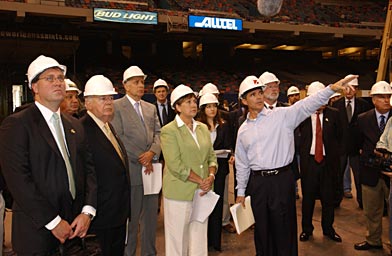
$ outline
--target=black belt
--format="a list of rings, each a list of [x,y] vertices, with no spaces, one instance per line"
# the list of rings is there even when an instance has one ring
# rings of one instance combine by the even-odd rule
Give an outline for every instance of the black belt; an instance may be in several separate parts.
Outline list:
[[[265,177],[278,175],[278,174],[283,172],[287,170],[289,170],[290,165],[286,165],[286,166],[274,169],[264,170],[251,170],[252,174],[256,176],[261,176]]]

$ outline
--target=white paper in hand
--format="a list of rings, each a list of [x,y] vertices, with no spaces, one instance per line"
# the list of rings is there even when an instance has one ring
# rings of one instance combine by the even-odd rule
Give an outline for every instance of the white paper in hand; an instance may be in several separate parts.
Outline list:
[[[142,170],[143,185],[144,191],[144,195],[157,194],[159,193],[162,187],[162,164],[160,163],[154,163],[152,164],[153,168],[153,172],[149,174],[146,174],[145,171],[146,168],[143,165]]]
[[[250,196],[245,197],[245,208],[243,208],[241,204],[238,203],[229,208],[238,234],[240,234],[251,226],[255,223],[253,212],[251,206]]]
[[[206,195],[200,196],[200,194],[202,191],[201,189],[197,189],[195,192],[192,205],[192,212],[190,218],[190,222],[195,221],[201,222],[201,223],[205,222],[208,217],[212,212],[220,196],[214,192],[210,190]]]
[[[215,153],[217,158],[227,158],[229,154],[230,152],[231,154],[231,150],[225,149],[222,149],[218,150],[214,150]]]

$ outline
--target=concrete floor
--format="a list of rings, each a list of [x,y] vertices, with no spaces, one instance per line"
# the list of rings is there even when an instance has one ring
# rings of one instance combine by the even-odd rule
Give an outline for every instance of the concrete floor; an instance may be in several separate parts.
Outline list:
[[[379,256],[389,255],[390,249],[388,233],[389,221],[388,217],[383,217],[383,237],[382,235],[384,250],[377,250],[360,252],[354,249],[354,244],[365,240],[366,230],[366,225],[362,210],[359,209],[355,199],[345,199],[341,202],[341,207],[335,210],[335,221],[334,225],[336,232],[342,237],[343,243],[337,243],[323,237],[321,227],[321,207],[319,201],[317,201],[313,218],[313,224],[315,228],[313,235],[309,241],[305,242],[299,242],[299,255],[304,256],[364,256],[366,255]],[[240,235],[227,233],[223,231],[222,244],[222,252],[210,252],[209,256],[235,256],[242,255],[250,256],[255,254],[253,239],[253,230],[248,230]],[[159,255],[165,255],[164,246],[164,233],[163,216],[162,211],[158,216],[158,228],[156,244]],[[6,247],[10,248],[10,213],[7,213],[5,227],[6,231],[5,236]],[[297,202],[298,235],[301,231],[301,205],[302,201],[300,198]],[[233,202],[233,191],[230,191],[229,200]],[[5,253],[4,255],[8,256],[13,254]],[[229,182],[232,183],[232,175]],[[139,249],[137,255],[140,255]],[[355,191],[352,192],[355,196]]]
[[[305,242],[299,242],[299,255],[304,256],[363,256],[367,255],[378,256],[390,255],[388,232],[389,222],[388,217],[383,218],[383,237],[384,250],[377,250],[361,252],[354,249],[354,244],[365,240],[366,231],[365,222],[363,211],[357,207],[355,199],[344,199],[340,208],[336,209],[335,214],[335,222],[334,226],[336,231],[342,238],[343,242],[339,243],[334,242],[323,236],[321,228],[321,204],[317,202],[314,213],[313,224],[315,228],[313,235],[309,241]],[[234,256],[243,255],[250,256],[255,254],[253,239],[253,230],[248,230],[240,235],[227,233],[223,231],[222,244],[222,252],[210,252],[209,256]],[[159,220],[157,242],[158,255],[165,255],[164,250],[163,217],[160,213]],[[298,235],[301,231],[300,225],[301,223],[301,198],[297,202]]]
[[[355,198],[351,199],[344,198],[340,207],[335,210],[335,216],[334,227],[336,231],[342,238],[343,242],[339,243],[334,242],[323,236],[321,226],[321,208],[320,201],[316,202],[313,219],[314,228],[313,235],[308,242],[298,242],[300,256],[364,256],[368,255],[377,256],[381,256],[390,255],[390,247],[388,231],[389,221],[389,217],[383,217],[383,235],[382,237],[384,250],[358,251],[354,249],[354,244],[364,241],[367,232],[365,220],[363,212],[358,206]],[[253,230],[248,230],[240,235],[227,233],[223,230],[222,243],[222,252],[210,252],[209,256],[250,256],[255,254],[253,239]],[[157,243],[158,255],[165,255],[164,246],[163,215],[159,214]],[[301,213],[302,201],[300,198],[297,202],[297,213],[298,237],[301,232],[301,221],[302,215]],[[231,169],[229,181],[229,187],[233,188],[233,176]],[[229,201],[233,204],[234,196],[232,189],[229,193]],[[356,193],[354,184],[352,184],[353,192],[354,197]],[[300,182],[298,184],[300,189]]]

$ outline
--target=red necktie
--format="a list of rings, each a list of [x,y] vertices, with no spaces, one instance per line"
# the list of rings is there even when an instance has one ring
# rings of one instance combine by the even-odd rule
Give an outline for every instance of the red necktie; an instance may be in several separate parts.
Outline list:
[[[316,133],[315,152],[315,160],[317,163],[321,163],[323,159],[323,146],[322,131],[321,122],[319,116],[319,112],[317,112],[316,121]]]

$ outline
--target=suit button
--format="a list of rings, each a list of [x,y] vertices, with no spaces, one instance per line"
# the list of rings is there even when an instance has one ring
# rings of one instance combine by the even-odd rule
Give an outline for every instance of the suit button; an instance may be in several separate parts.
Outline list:
[[[203,165],[200,165],[201,170],[203,167]]]

